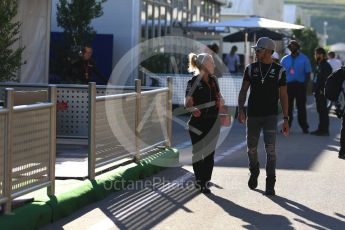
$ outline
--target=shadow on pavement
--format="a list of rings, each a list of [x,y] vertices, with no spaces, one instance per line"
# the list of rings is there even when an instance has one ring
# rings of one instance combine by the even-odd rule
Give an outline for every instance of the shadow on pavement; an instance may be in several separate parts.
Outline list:
[[[268,197],[269,199],[283,208],[295,214],[304,219],[306,220],[304,220],[298,219],[300,218],[295,218],[294,220],[307,225],[310,227],[317,229],[345,229],[345,222],[335,218],[319,212],[309,208],[304,205],[280,196],[271,196],[273,197]],[[307,223],[304,221],[308,220],[312,222],[314,224]],[[336,214],[336,215],[344,218],[344,216],[340,214]]]
[[[207,197],[219,206],[226,212],[231,216],[238,218],[249,224],[241,227],[248,229],[263,229],[268,230],[273,229],[271,230],[282,229],[294,229],[291,222],[285,217],[280,215],[268,214],[263,214],[243,207],[238,205],[231,201],[221,197],[210,193]]]
[[[338,213],[336,213],[334,214],[341,218],[345,219],[345,215]]]
[[[114,223],[119,229],[150,229],[178,210],[182,209],[188,212],[193,212],[183,205],[195,197],[200,194],[194,187],[194,180],[190,173],[188,175],[187,181],[180,183],[178,181],[172,182],[182,176],[189,172],[181,168],[178,173],[174,173],[174,175],[159,175],[148,180],[143,181],[142,185],[136,185],[134,189],[129,186],[123,193],[112,199],[107,201],[106,208],[102,208],[102,210]]]

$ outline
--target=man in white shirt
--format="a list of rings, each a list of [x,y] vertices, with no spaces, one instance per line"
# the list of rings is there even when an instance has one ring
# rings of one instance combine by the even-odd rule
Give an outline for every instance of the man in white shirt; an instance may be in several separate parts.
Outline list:
[[[328,62],[331,66],[332,68],[332,72],[333,72],[341,68],[342,64],[340,60],[336,58],[335,57],[335,52],[331,51],[329,52],[328,53]]]

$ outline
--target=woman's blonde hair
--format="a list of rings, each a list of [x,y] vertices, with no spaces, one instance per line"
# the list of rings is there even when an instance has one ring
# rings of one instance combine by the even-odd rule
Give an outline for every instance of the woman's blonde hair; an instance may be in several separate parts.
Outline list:
[[[198,55],[197,55],[194,53],[190,53],[188,56],[189,63],[188,66],[188,72],[193,73],[195,74],[193,75],[197,75],[201,72],[200,71],[205,63],[209,58],[212,58],[212,56],[206,53],[202,53]]]

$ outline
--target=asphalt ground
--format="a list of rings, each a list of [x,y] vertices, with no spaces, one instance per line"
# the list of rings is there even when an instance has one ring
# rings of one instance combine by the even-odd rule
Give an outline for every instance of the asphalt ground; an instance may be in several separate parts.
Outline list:
[[[245,126],[234,122],[232,127],[223,129],[219,145],[216,151],[215,165],[212,177],[212,194],[206,195],[200,193],[194,188],[193,183],[194,178],[191,163],[191,149],[188,133],[184,126],[174,122],[173,144],[180,149],[180,165],[163,171],[156,175],[145,180],[129,184],[123,191],[115,193],[102,201],[92,204],[68,217],[46,227],[45,229],[345,229],[345,161],[338,158],[339,143],[341,120],[331,115],[330,122],[330,137],[321,137],[302,133],[295,119],[289,137],[285,137],[281,134],[277,134],[277,169],[276,196],[270,197],[262,195],[265,188],[265,155],[262,138],[260,142],[259,149],[261,168],[258,189],[250,190],[247,185],[249,175],[245,141]],[[318,120],[315,105],[310,105],[308,111],[308,120],[311,131],[317,128]],[[186,121],[189,117],[179,115],[178,119]]]

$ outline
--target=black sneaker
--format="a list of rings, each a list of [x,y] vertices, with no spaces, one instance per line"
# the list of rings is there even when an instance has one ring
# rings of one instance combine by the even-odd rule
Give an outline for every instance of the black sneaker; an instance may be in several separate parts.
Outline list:
[[[248,181],[248,187],[253,190],[254,189],[258,186],[258,182],[257,180],[260,173],[259,164],[256,164],[258,165],[254,168],[251,168],[250,171],[250,177]]]
[[[275,178],[266,178],[266,189],[264,193],[264,195],[269,196],[273,196],[275,195],[275,191],[274,188],[276,180]]]
[[[211,192],[212,191],[208,188],[207,187],[203,187],[201,191],[203,194],[210,194]]]
[[[310,132],[311,135],[322,136],[329,136],[329,132],[326,131],[316,130],[312,132]]]
[[[343,159],[345,159],[345,153],[339,153],[338,158]]]
[[[309,130],[307,129],[303,129],[303,133],[306,134],[310,133],[309,132]]]
[[[269,196],[275,196],[275,190],[274,189],[268,190],[266,188],[266,192],[265,190],[264,195]]]

